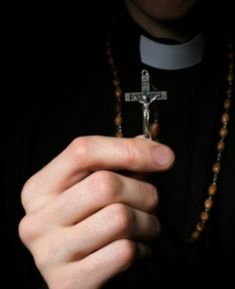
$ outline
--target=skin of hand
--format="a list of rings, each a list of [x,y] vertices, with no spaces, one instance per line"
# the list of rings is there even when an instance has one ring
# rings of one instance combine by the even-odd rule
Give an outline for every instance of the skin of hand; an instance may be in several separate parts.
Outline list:
[[[109,279],[128,268],[134,261],[136,257],[145,257],[151,252],[146,242],[157,236],[160,229],[159,221],[152,213],[158,202],[157,190],[152,184],[118,173],[124,170],[135,174],[141,172],[147,173],[168,170],[174,162],[174,155],[171,149],[164,145],[139,138],[129,139],[119,139],[111,137],[94,136],[76,138],[66,149],[46,166],[27,181],[22,190],[22,203],[26,213],[19,225],[19,234],[22,241],[32,254],[36,265],[47,283],[50,289],[98,289]]]

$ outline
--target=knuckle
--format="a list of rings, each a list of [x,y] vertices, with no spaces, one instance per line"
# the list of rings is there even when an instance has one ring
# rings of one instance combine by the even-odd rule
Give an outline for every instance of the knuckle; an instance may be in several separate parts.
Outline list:
[[[124,270],[128,269],[133,263],[135,259],[136,253],[136,246],[134,242],[130,240],[126,239],[124,239],[119,241],[118,242],[118,243],[115,250],[114,251],[114,255],[115,261],[118,266]]]
[[[30,216],[25,216],[20,222],[18,228],[20,238],[25,245],[29,246],[38,236],[39,235],[38,228],[35,224],[34,220],[35,219]]]
[[[93,187],[96,188],[96,192],[98,193],[99,199],[101,202],[107,204],[115,202],[120,191],[121,187],[121,182],[117,176],[113,173],[108,171],[98,171],[93,174],[91,182]]]
[[[134,214],[132,210],[127,206],[123,204],[119,203],[109,206],[111,207],[112,225],[112,227],[116,234],[120,236],[131,236],[133,232],[134,216]]]
[[[46,236],[34,245],[33,249],[33,253],[36,266],[42,271],[58,263],[61,258],[63,255],[64,249],[63,251],[64,246],[63,241],[62,243],[61,238],[58,238],[57,234],[52,234]]]
[[[27,180],[23,186],[21,193],[21,202],[24,208],[26,209],[29,205],[31,199],[32,193],[35,189],[37,185],[35,184],[37,183],[35,175],[33,176]]]
[[[87,137],[79,137],[75,139],[70,143],[70,144],[67,149],[69,153],[70,154],[76,159],[82,159],[90,154],[91,150],[91,138]]]

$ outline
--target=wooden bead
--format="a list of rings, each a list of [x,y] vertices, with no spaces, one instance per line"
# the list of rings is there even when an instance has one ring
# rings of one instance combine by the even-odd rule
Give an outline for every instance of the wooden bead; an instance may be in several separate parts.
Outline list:
[[[219,132],[219,134],[221,138],[225,138],[227,136],[228,132],[228,131],[227,127],[222,127]]]
[[[235,55],[233,50],[230,50],[228,54],[229,59],[232,61],[234,60],[234,55]]]
[[[115,105],[115,109],[116,113],[121,113],[122,109],[122,102],[119,100],[118,99]]]
[[[121,138],[123,137],[123,135],[122,131],[117,131],[115,134],[116,137]]]
[[[234,78],[234,77],[233,73],[228,73],[227,76],[227,81],[229,82],[233,82]]]
[[[150,131],[151,129],[151,135],[153,139],[156,139],[159,135],[160,130],[160,126],[158,122],[154,122],[151,126]]]
[[[230,62],[228,66],[228,67],[231,72],[234,68],[234,63],[232,62]]]
[[[196,230],[201,232],[202,231],[204,230],[204,224],[200,222],[198,224],[197,222],[196,229]]]
[[[211,198],[207,198],[209,199],[206,199],[204,203],[204,207],[208,210],[210,210],[212,208],[213,204],[213,200]]]
[[[112,51],[110,47],[109,46],[106,50],[107,55],[110,56],[112,55]],[[107,43],[107,45],[108,45],[108,44]]]
[[[214,164],[212,169],[214,174],[219,174],[221,170],[221,164],[218,162],[214,163]]]
[[[115,124],[116,126],[120,126],[123,122],[123,119],[121,115],[117,115],[115,118]]]
[[[113,64],[114,62],[114,60],[112,56],[109,56],[108,59],[109,64]]]
[[[221,118],[221,120],[223,124],[227,124],[229,121],[229,114],[228,113],[224,113]]]
[[[227,96],[230,97],[231,97],[234,91],[234,90],[232,86],[230,86],[227,91]],[[231,101],[230,99],[230,103],[231,105]]]
[[[229,99],[225,99],[224,103],[224,107],[225,109],[229,109],[231,106],[231,100]]]
[[[114,78],[113,80],[113,84],[115,87],[120,86],[120,80],[118,78]]]
[[[214,196],[216,194],[217,190],[217,185],[215,184],[211,184],[213,185],[210,185],[208,189],[208,193],[210,196]]]
[[[217,144],[217,148],[218,152],[222,152],[224,150],[225,146],[225,145],[224,141],[219,141]]]
[[[191,236],[192,240],[196,241],[197,240],[198,240],[200,236],[200,232],[198,231],[194,231]]]
[[[204,222],[208,220],[209,218],[209,213],[205,211],[203,211],[202,213],[201,211],[200,217],[201,221],[205,221]]]
[[[115,97],[120,98],[122,95],[122,89],[121,91],[120,87],[118,87],[116,88],[114,93]]]

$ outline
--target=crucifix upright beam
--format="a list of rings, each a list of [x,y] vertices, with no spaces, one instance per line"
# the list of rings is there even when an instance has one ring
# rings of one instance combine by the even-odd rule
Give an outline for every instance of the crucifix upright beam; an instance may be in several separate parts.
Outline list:
[[[142,104],[143,118],[143,133],[145,138],[150,139],[151,139],[150,122],[150,105],[153,101],[158,100],[166,100],[167,98],[167,92],[165,91],[150,91],[150,76],[147,70],[142,70],[141,75],[141,92],[131,92],[125,93],[125,101],[130,102],[138,101],[138,102]]]

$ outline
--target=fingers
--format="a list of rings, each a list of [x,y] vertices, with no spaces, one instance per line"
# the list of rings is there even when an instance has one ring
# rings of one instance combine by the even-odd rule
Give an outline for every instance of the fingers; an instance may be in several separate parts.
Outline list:
[[[136,259],[136,258],[148,256],[151,251],[149,247],[141,243],[135,243],[129,240],[124,239],[116,241],[93,253],[83,260],[83,276],[87,276],[87,279],[90,286],[86,288],[94,288],[96,284],[103,285],[104,282],[113,277],[119,273],[124,271],[128,269]],[[79,271],[81,263],[78,262],[74,264],[74,273]],[[89,278],[90,275],[93,278]]]
[[[129,240],[122,239],[111,243],[99,250],[92,253],[81,261],[75,261],[70,263],[66,263],[60,266],[42,273],[47,282],[49,288],[55,288],[86,289],[94,289],[101,288],[104,283],[111,278],[130,267],[136,258],[141,257],[148,256],[151,251],[149,247],[141,243],[136,243]]]
[[[60,254],[62,260],[72,261],[75,259],[81,259],[95,251],[118,239],[128,239],[142,241],[147,241],[157,236],[160,230],[159,220],[154,216],[150,214],[134,209],[122,204],[113,204],[108,206],[74,226],[67,228],[67,234],[65,230],[62,235],[66,235],[66,239],[62,240],[61,248],[66,248],[63,255]],[[64,244],[65,240],[67,244]],[[72,256],[73,260],[70,259]]]
[[[158,200],[157,189],[151,184],[111,172],[105,171],[99,171],[92,174],[80,182],[76,184],[63,193],[58,196],[47,210],[50,210],[45,215],[57,215],[57,218],[50,218],[51,222],[56,221],[58,225],[68,226],[81,221],[97,211],[113,203],[122,203],[134,208],[148,212],[152,211],[156,207]],[[51,224],[47,222],[47,224],[51,226]]]
[[[122,169],[137,172],[147,172],[164,170],[169,168],[172,164],[174,160],[173,152],[167,147],[151,141],[147,141],[139,138],[129,139],[121,139],[110,137],[91,136],[87,137],[82,137],[77,139],[73,142],[58,156],[50,163],[27,182],[22,193],[22,202],[25,208],[27,208],[27,203],[36,198],[38,203],[44,203],[51,197],[62,192],[81,180],[92,172],[101,169],[115,170]]]

